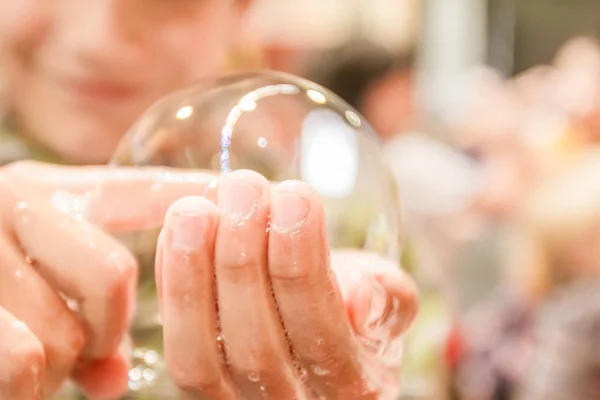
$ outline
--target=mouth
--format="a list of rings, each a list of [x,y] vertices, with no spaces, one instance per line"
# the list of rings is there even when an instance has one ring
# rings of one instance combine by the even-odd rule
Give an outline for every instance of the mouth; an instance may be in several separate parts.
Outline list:
[[[60,80],[62,90],[80,101],[87,103],[104,104],[108,103],[112,104],[125,102],[135,98],[141,93],[141,88],[137,85],[113,81],[93,79],[79,79],[67,78]]]

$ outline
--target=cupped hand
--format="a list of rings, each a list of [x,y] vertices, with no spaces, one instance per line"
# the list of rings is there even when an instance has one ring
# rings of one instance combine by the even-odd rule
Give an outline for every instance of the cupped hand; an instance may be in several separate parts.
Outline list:
[[[333,252],[330,263],[320,202],[307,187],[297,182],[270,186],[259,176],[247,173],[240,181],[252,189],[242,196],[216,185],[204,199],[200,197],[215,177],[208,173],[152,168],[61,167],[35,163],[19,163],[0,169],[0,399],[48,398],[70,375],[91,397],[116,398],[127,389],[128,345],[126,333],[133,309],[137,268],[129,251],[101,230],[126,231],[160,226],[168,214],[160,241],[157,274],[166,281],[163,297],[167,356],[172,377],[190,395],[208,398],[237,395],[281,398],[278,393],[304,398],[318,395],[331,398],[383,397],[395,391],[398,375],[397,340],[416,313],[417,300],[413,284],[393,263],[359,252]],[[85,219],[77,214],[77,205],[84,199],[89,200]],[[185,242],[185,229],[191,229],[195,240]],[[297,206],[287,202],[296,195],[303,199]],[[84,195],[97,188],[96,197],[88,198]],[[273,217],[270,226],[264,218],[269,213]]]
[[[185,197],[175,202],[168,211],[159,241],[156,269],[164,325],[165,355],[170,374],[188,398],[209,399],[314,399],[349,399],[393,398],[397,395],[400,361],[399,339],[417,312],[417,294],[411,281],[394,263],[371,254],[349,251],[330,253],[326,238],[324,209],[318,197],[307,185],[300,182],[288,182],[272,185],[260,175],[247,171],[236,171],[221,178],[202,196]]]

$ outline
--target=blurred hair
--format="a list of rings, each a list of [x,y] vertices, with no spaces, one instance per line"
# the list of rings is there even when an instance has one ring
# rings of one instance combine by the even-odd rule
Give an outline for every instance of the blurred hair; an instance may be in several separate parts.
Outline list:
[[[545,181],[534,190],[526,206],[526,215],[528,223],[540,237],[550,244],[557,245],[576,234],[586,231],[588,227],[598,221],[600,214],[600,147],[585,152],[574,165],[558,175]]]
[[[307,78],[331,90],[352,106],[360,111],[366,92],[375,84],[389,73],[393,71],[411,71],[414,64],[414,51],[410,50],[397,54],[371,42],[353,42],[332,51],[308,68]]]
[[[542,286],[537,288],[545,293],[558,280],[571,277],[565,275],[565,269],[578,266],[564,265],[564,252],[570,246],[585,239],[590,232],[598,227],[600,222],[600,147],[588,150],[570,167],[563,172],[543,182],[532,191],[523,208],[522,218],[523,226],[532,246],[534,265],[525,267],[533,267],[535,279],[542,280],[536,284]]]

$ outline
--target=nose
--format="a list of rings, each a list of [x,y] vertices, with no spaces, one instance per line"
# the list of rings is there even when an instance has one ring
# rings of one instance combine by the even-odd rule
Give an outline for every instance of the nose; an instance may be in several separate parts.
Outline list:
[[[58,33],[59,41],[68,58],[75,58],[79,66],[91,71],[109,74],[125,73],[135,66],[135,60],[139,60],[139,29],[136,29],[136,11],[131,9],[132,0],[64,0],[62,4],[66,4],[55,28]]]

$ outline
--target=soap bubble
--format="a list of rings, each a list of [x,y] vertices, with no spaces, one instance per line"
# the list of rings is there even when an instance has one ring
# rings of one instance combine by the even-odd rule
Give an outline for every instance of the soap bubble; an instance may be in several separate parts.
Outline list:
[[[285,74],[268,72],[229,76],[201,83],[196,86],[173,94],[156,103],[141,117],[121,143],[112,161],[114,166],[163,166],[214,171],[215,175],[238,169],[252,169],[274,182],[292,179],[301,180],[309,184],[320,194],[325,208],[328,237],[332,248],[359,249],[398,261],[400,254],[400,229],[399,204],[394,180],[381,155],[378,140],[368,123],[352,108],[331,92],[309,81]],[[152,359],[150,364],[145,355],[161,353],[162,335],[157,305],[153,266],[158,229],[132,233],[122,237],[140,259],[141,277],[138,289],[138,305],[132,335],[137,348],[134,352],[135,371],[131,375],[130,398],[167,398],[171,388],[160,360]]]

